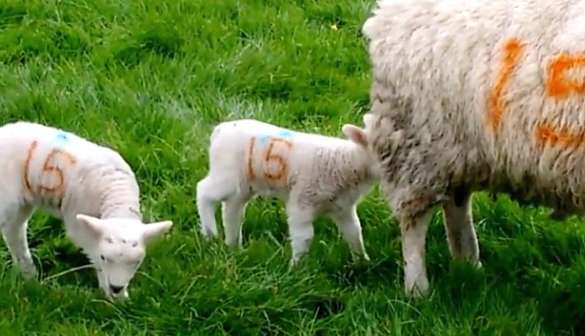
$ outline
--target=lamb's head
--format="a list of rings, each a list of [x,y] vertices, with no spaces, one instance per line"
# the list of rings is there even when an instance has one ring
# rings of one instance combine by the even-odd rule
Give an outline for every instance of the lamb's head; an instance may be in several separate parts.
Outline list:
[[[170,221],[159,222],[145,225],[137,219],[115,218],[102,219],[80,214],[76,218],[81,224],[86,226],[93,242],[84,248],[90,260],[94,265],[96,269],[100,286],[108,298],[128,298],[128,285],[141,264],[145,256],[146,245],[152,240],[160,236],[169,230],[172,225]]]
[[[351,124],[346,124],[342,126],[342,131],[348,139],[357,145],[358,151],[363,162],[368,164],[370,175],[375,176],[379,176],[379,170],[377,162],[373,153],[370,148],[369,136],[368,134],[373,124],[373,115],[368,113],[363,116],[364,128],[359,127]]]

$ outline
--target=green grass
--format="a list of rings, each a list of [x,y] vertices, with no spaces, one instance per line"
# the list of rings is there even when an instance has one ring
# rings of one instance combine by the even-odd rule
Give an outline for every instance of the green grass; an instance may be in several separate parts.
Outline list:
[[[481,271],[451,261],[438,212],[429,231],[427,260],[433,291],[427,300],[411,301],[403,296],[399,231],[378,189],[371,193],[358,208],[364,227],[366,247],[373,261],[368,264],[352,264],[348,249],[329,220],[318,220],[312,251],[296,271],[288,270],[289,250],[284,210],[279,202],[258,199],[249,206],[244,226],[245,246],[240,250],[229,250],[220,242],[205,242],[197,235],[198,219],[194,206],[194,186],[206,173],[208,136],[217,122],[237,118],[254,118],[301,130],[339,136],[342,123],[359,122],[369,103],[368,93],[370,69],[360,29],[373,0],[252,0],[244,1],[162,0],[140,1],[90,0],[5,0],[0,3],[0,123],[25,119],[64,128],[119,150],[135,170],[142,189],[143,207],[146,219],[172,219],[176,224],[170,235],[151,248],[147,259],[131,286],[131,302],[113,305],[102,298],[92,271],[84,270],[37,282],[25,282],[13,268],[6,248],[0,248],[0,335],[96,335],[287,334],[296,335],[330,334],[391,335],[557,335],[582,333],[585,327],[585,227],[577,217],[561,223],[549,221],[545,208],[523,208],[503,197],[495,201],[482,194],[475,196],[474,211],[484,267]],[[32,220],[29,236],[35,261],[46,278],[87,262],[64,235],[61,222],[38,212]]]

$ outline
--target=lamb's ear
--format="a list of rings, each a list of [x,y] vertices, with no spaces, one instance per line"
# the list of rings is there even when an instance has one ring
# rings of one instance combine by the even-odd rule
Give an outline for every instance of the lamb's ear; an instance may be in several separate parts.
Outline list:
[[[173,224],[172,221],[163,221],[161,222],[147,224],[145,227],[143,235],[145,241],[147,242],[160,236],[165,233],[170,229]]]
[[[363,115],[363,122],[366,127],[366,129],[371,126],[372,126],[373,121],[374,117],[371,113],[367,113]]]
[[[362,146],[367,147],[368,141],[367,143],[367,138],[366,134],[363,129],[360,128],[354,125],[349,124],[345,124],[342,128],[342,132],[344,133],[346,137],[355,143]]]
[[[81,214],[77,214],[76,218],[81,224],[86,226],[89,230],[95,237],[97,240],[103,233],[103,228],[100,222],[100,219],[90,216]]]

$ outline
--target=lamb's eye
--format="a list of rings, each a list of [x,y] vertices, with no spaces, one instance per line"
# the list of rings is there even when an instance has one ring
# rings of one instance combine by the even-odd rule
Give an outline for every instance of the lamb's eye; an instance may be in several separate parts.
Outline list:
[[[100,257],[102,261],[106,261],[106,258],[102,255],[100,255]]]

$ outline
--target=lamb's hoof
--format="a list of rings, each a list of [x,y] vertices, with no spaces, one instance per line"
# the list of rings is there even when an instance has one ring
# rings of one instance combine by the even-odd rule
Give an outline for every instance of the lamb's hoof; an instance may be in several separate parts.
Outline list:
[[[419,281],[421,282],[417,283],[405,287],[405,295],[409,298],[415,299],[419,299],[427,297],[429,293],[429,286],[428,281]]]
[[[369,258],[368,254],[365,253],[363,254],[352,254],[352,259],[353,263],[360,264],[365,263],[363,264],[371,262],[370,261],[370,256]]]
[[[219,233],[215,233],[210,230],[206,228],[205,228],[201,230],[200,233],[204,240],[209,241],[210,241],[217,237]]]
[[[23,267],[22,272],[23,278],[28,281],[33,281],[38,279],[39,274],[35,267],[33,266],[31,267]]]
[[[427,289],[425,290],[419,289],[415,287],[415,288],[406,291],[405,294],[408,298],[415,299],[422,299],[428,296],[429,290]]]

